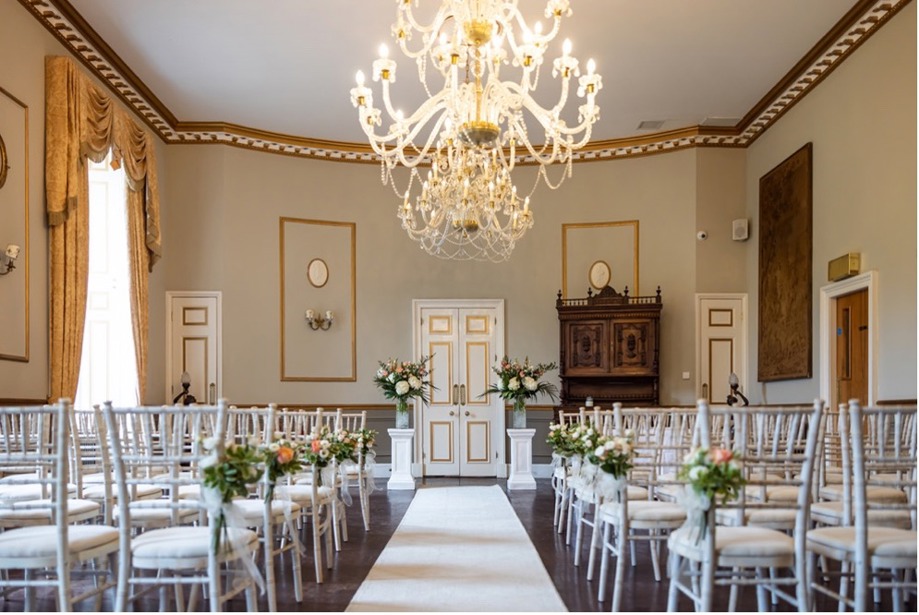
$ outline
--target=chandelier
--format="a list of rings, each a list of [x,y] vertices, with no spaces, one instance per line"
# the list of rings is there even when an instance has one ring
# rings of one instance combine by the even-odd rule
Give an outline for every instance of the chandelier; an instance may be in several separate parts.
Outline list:
[[[419,80],[428,98],[408,117],[390,99],[390,86],[396,81],[396,62],[388,57],[386,45],[380,47],[380,57],[373,62],[372,81],[380,81],[387,126],[382,129],[384,110],[374,107],[372,90],[366,86],[363,72],[357,71],[357,86],[351,90],[352,104],[359,109],[360,123],[381,163],[382,182],[392,186],[401,203],[397,211],[404,230],[429,253],[446,259],[502,261],[508,259],[516,243],[534,223],[528,200],[542,179],[550,189],[557,189],[571,173],[573,153],[589,142],[592,127],[600,115],[594,98],[603,85],[591,59],[583,75],[567,39],[561,47],[561,55],[552,60],[551,76],[561,84],[556,103],[545,107],[534,98],[547,49],[558,33],[562,18],[571,15],[570,0],[548,0],[544,13],[553,25],[544,33],[540,22],[529,28],[518,8],[518,0],[443,0],[428,24],[419,23],[414,12],[419,0],[397,0],[398,10],[392,33],[404,55],[416,61]],[[510,176],[518,160],[539,166],[533,188],[521,198]],[[577,109],[577,121],[571,124],[565,118],[571,78],[577,77],[577,96],[585,101]],[[397,186],[392,172],[400,166],[410,171],[404,189]],[[563,171],[554,183],[545,168],[557,164],[563,165]],[[501,80],[502,68],[515,73],[515,80]],[[438,91],[427,83],[430,75],[441,86]],[[424,179],[420,169],[430,166]]]

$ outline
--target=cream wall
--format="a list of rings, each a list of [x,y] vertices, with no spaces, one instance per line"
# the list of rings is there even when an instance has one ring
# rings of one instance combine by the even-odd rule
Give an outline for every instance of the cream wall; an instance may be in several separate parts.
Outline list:
[[[644,294],[661,285],[665,303],[662,339],[662,403],[687,403],[692,401],[691,386],[671,376],[692,367],[692,315],[694,236],[694,208],[696,151],[625,161],[614,164],[583,164],[575,168],[575,177],[559,191],[539,189],[533,199],[536,226],[518,245],[509,263],[447,262],[426,255],[405,236],[394,213],[398,204],[390,188],[380,184],[378,166],[320,162],[230,148],[170,147],[164,196],[173,214],[164,226],[164,251],[168,252],[167,285],[171,290],[219,290],[223,292],[224,396],[241,403],[274,401],[293,404],[384,403],[371,381],[379,359],[412,356],[411,300],[417,298],[505,298],[507,314],[507,353],[540,361],[558,360],[558,331],[555,307],[556,294],[561,285],[561,224],[641,218],[641,279]],[[278,221],[281,216],[357,223],[357,383],[279,382],[279,274]],[[533,169],[523,169],[521,186],[533,182]],[[312,332],[317,342],[321,347],[322,332]]]
[[[917,80],[916,49],[916,4],[910,3],[746,151],[746,198],[748,215],[754,220],[747,260],[751,314],[749,322],[751,376],[757,374],[757,255],[756,222],[759,178],[807,142],[813,142],[813,342],[813,379],[767,383],[750,390],[751,401],[773,403],[806,401],[819,395],[819,289],[827,284],[827,261],[849,252],[862,252],[862,271],[878,271],[879,305],[879,400],[916,399],[916,347],[917,334],[916,173],[916,102]]]

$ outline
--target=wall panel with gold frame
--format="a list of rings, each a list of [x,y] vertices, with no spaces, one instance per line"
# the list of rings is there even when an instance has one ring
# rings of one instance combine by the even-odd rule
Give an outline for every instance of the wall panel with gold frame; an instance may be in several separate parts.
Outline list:
[[[5,154],[3,163],[7,165],[5,182],[0,189],[0,252],[4,251],[8,243],[20,246],[21,250],[13,271],[0,277],[0,342],[0,360],[28,362],[30,333],[29,312],[29,188],[28,144],[29,116],[28,106],[0,86],[0,136]]]
[[[355,223],[281,217],[279,222],[280,310],[280,381],[315,381],[319,382],[356,381],[356,227]],[[334,323],[326,330],[313,330],[307,322],[304,314],[308,308],[323,316],[328,310],[334,313]]]
[[[562,297],[585,297],[589,287],[596,294],[601,289],[604,282],[621,294],[627,286],[631,296],[639,296],[639,220],[562,224]]]

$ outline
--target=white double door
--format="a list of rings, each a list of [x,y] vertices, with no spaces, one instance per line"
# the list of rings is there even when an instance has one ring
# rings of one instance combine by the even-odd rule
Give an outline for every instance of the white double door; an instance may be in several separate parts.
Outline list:
[[[492,368],[504,353],[504,300],[415,300],[413,305],[416,327],[416,356],[430,356],[431,378],[430,403],[421,409],[420,432],[417,439],[421,448],[422,474],[426,476],[479,476],[490,477],[506,475],[504,434],[504,402],[497,395],[483,395],[495,378]]]

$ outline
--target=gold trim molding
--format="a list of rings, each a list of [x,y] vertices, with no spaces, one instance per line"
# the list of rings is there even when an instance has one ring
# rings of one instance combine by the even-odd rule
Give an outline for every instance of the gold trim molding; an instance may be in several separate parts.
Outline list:
[[[314,139],[271,132],[224,122],[184,122],[179,120],[90,26],[68,0],[18,0],[21,4],[75,56],[100,79],[168,144],[219,144],[290,156],[342,162],[377,163],[378,159],[368,145]],[[628,138],[594,142],[575,154],[574,162],[583,162],[629,158],[663,153],[696,147],[747,147],[827,76],[846,58],[911,0],[859,0],[850,10],[747,114],[734,128],[695,127]],[[530,156],[520,156],[517,164],[536,164]]]

